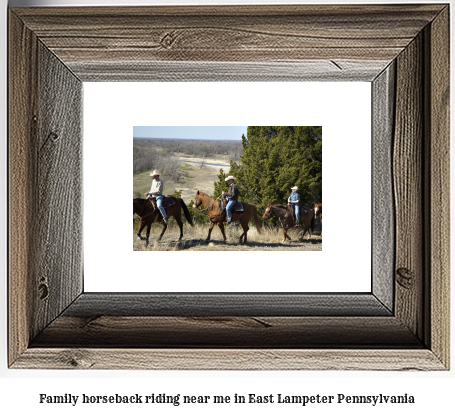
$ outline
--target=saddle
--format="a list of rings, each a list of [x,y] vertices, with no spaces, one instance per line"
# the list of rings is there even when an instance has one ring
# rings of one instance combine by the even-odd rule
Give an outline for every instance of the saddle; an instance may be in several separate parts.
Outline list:
[[[308,208],[302,205],[299,205],[300,217],[302,218],[303,215],[307,214]],[[292,205],[288,205],[290,208],[291,212],[294,222],[296,222],[296,218],[294,206]]]
[[[175,204],[175,202],[172,197],[167,197],[165,196],[162,201],[162,205],[165,209],[166,208]],[[156,208],[156,199],[157,198],[153,197],[148,198],[150,199],[154,208]]]
[[[226,198],[222,198],[220,201],[220,207],[221,213],[220,213],[216,215],[211,215],[210,217],[213,221],[213,219],[220,220],[227,220],[226,217],[226,207],[228,202],[227,202]],[[231,208],[231,216],[233,217],[236,212],[243,212],[244,210],[243,204],[240,202],[236,201],[232,207]]]
[[[240,212],[244,211],[244,208],[242,203],[238,201],[237,200],[231,208],[231,210],[232,216],[233,216],[235,212]],[[222,199],[220,202],[220,206],[221,210],[225,210],[228,202],[226,198],[222,198]]]

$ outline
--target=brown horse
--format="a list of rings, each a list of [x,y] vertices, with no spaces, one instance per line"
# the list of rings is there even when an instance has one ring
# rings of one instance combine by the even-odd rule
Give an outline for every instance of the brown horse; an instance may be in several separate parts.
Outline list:
[[[274,205],[268,204],[264,214],[262,218],[265,220],[269,219],[273,215],[278,217],[280,221],[283,231],[284,238],[281,242],[285,242],[287,239],[292,240],[287,234],[287,230],[291,228],[294,224],[293,207],[286,206],[282,205]],[[304,227],[304,232],[299,241],[303,241],[303,238],[308,230],[309,238],[314,231],[314,211],[306,207],[301,206],[300,222]]]
[[[137,199],[133,199],[133,215],[136,214],[140,220],[139,225],[139,229],[137,233],[137,237],[142,240],[146,239],[146,244],[148,245],[149,236],[152,223],[162,221],[163,218],[157,207],[156,210],[149,199],[135,198]],[[183,224],[181,218],[181,210],[183,210],[185,217],[192,227],[193,226],[193,222],[187,207],[181,198],[170,197],[173,199],[174,203],[166,208],[168,218],[172,216],[176,219],[180,229],[180,234],[179,241],[183,236]],[[167,228],[167,224],[163,224],[162,231],[157,241],[160,241]],[[146,236],[145,238],[141,236],[141,232],[146,225]]]
[[[321,238],[322,236],[322,203],[318,204],[319,203],[314,202],[314,208],[315,216],[318,216],[320,220],[321,224]]]
[[[194,202],[196,209],[202,204],[205,208],[208,214],[210,222],[209,231],[207,238],[209,242],[213,227],[216,223],[218,225],[222,233],[224,241],[226,241],[226,237],[224,229],[224,213],[220,205],[220,201],[209,196],[201,191],[197,190]],[[232,218],[232,222],[240,221],[242,227],[244,232],[239,239],[239,243],[242,243],[242,238],[246,244],[247,242],[247,233],[249,229],[248,224],[251,218],[254,218],[255,225],[259,234],[261,230],[256,207],[250,204],[242,203],[244,208],[244,212],[235,212]]]

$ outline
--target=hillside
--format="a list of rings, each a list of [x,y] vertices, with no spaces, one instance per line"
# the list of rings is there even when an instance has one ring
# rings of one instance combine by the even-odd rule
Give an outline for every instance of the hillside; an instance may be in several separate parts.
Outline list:
[[[220,164],[229,165],[229,160],[228,156],[222,156],[211,159],[204,159],[206,164],[201,168],[199,163],[202,159],[192,156],[188,156],[184,154],[177,154],[178,158],[182,160],[187,160],[187,162],[180,162],[180,167],[182,172],[182,176],[177,183],[164,175],[161,177],[164,182],[164,194],[171,194],[178,190],[182,190],[182,198],[186,203],[193,199],[197,190],[201,190],[208,194],[213,194],[214,182],[218,180],[217,176],[221,167],[226,173],[229,169],[229,167],[216,166],[211,164]],[[150,190],[152,180],[149,170],[139,173],[133,174],[133,198],[138,197],[144,197],[144,193]]]

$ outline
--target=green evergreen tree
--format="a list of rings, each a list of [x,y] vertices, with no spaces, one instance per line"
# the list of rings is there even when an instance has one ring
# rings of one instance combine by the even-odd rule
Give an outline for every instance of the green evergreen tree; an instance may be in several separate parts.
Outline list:
[[[265,210],[267,203],[276,203],[285,204],[291,192],[291,187],[298,186],[301,204],[311,207],[313,201],[322,201],[322,127],[311,127],[298,126],[294,127],[278,126],[273,127],[269,126],[251,127],[247,128],[247,137],[242,136],[242,153],[238,164],[232,161],[229,174],[236,177],[236,184],[239,190],[240,201],[255,204],[260,212]],[[224,180],[227,175],[220,169],[219,181],[214,184],[216,198],[220,195],[222,190],[227,190],[227,186]]]
[[[173,193],[166,196],[169,197],[181,198],[182,196],[182,190],[177,190]]]
[[[221,168],[219,173],[217,177],[218,177],[218,181],[214,183],[214,190],[213,197],[218,199],[221,195],[223,191],[227,192],[229,188],[229,186],[225,180],[227,176],[229,175],[224,173],[223,169]]]
[[[198,224],[196,223],[203,224],[208,224],[209,220],[207,215],[201,210],[196,209],[194,206],[194,201],[192,200],[187,203],[186,204],[190,215],[193,219],[193,223]]]

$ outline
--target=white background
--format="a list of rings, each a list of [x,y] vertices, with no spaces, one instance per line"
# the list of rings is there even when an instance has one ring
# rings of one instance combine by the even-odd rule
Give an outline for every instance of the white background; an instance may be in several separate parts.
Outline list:
[[[129,372],[107,371],[74,371],[6,370],[6,323],[7,319],[6,296],[6,240],[6,57],[6,1],[2,0],[1,14],[3,34],[0,39],[2,61],[0,90],[1,118],[1,177],[0,184],[3,202],[0,206],[2,212],[0,226],[3,237],[1,241],[2,282],[0,286],[2,301],[0,373],[0,410],[5,414],[16,413],[53,414],[71,413],[89,415],[108,410],[112,414],[123,414],[127,411],[135,413],[193,413],[232,413],[232,407],[199,406],[193,411],[183,407],[144,407],[141,412],[133,407],[120,406],[107,408],[94,406],[89,407],[43,406],[38,404],[39,393],[57,394],[70,393],[78,394],[147,393],[228,394],[267,393],[287,393],[291,394],[318,393],[374,394],[383,393],[411,393],[416,396],[417,404],[408,406],[403,405],[375,407],[364,405],[356,406],[306,407],[295,406],[285,408],[286,413],[334,413],[334,408],[337,414],[414,414],[422,412],[448,415],[454,408],[453,393],[455,386],[454,371],[425,373],[407,372],[334,372],[282,371],[276,372],[216,371],[212,372],[194,371],[161,371],[157,372],[139,371]],[[88,0],[73,1],[69,0],[11,0],[10,5],[53,5],[125,4],[125,2],[113,0],[99,0],[95,3]],[[259,406],[255,409],[247,407],[233,409],[238,413],[277,414],[277,406]],[[167,1],[167,4],[197,4],[199,1]],[[156,4],[159,2],[135,0],[135,4]],[[338,3],[338,1],[310,1],[308,3]],[[286,0],[285,3],[306,3],[302,1]],[[265,1],[260,2],[250,1],[250,3],[273,3]],[[451,333],[455,332],[452,318]],[[386,3],[381,0],[370,3]],[[206,2],[220,4],[216,1]],[[233,1],[238,4],[245,2]]]
[[[99,291],[136,292],[141,291],[232,292],[371,292],[371,245],[360,241],[371,241],[371,84],[339,82],[299,83],[84,83],[84,289],[88,292]],[[323,167],[324,236],[323,251],[173,252],[133,251],[131,226],[132,160],[132,137],[134,125],[188,126],[215,125],[323,125]],[[350,215],[353,187],[355,191],[356,211]],[[226,270],[226,264],[237,261],[236,272]],[[221,233],[215,226],[211,239],[221,240]],[[287,97],[282,102],[270,97]],[[104,200],[102,212],[100,216],[100,200]],[[195,273],[196,268],[207,271]]]

